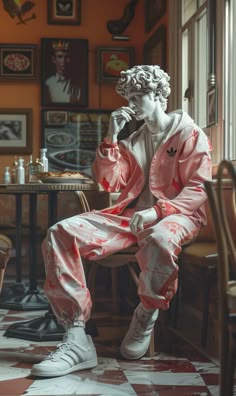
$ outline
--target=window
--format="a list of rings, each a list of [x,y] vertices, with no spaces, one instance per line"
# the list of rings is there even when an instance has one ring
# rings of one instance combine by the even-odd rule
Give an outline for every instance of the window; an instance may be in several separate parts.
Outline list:
[[[202,128],[206,127],[207,121],[207,103],[206,103],[208,84],[207,43],[207,1],[199,0],[179,0],[181,8],[181,36],[182,58],[181,78],[182,84],[181,94],[182,108],[191,115],[195,122]]]
[[[225,33],[224,46],[225,50],[224,63],[224,112],[225,123],[224,146],[224,150],[223,154],[225,159],[232,160],[236,159],[236,90],[236,42],[235,38],[236,32],[236,4],[235,0],[225,0]]]

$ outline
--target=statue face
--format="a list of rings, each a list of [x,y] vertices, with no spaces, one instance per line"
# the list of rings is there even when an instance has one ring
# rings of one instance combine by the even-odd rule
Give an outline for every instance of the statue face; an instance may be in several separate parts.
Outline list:
[[[152,118],[152,115],[156,109],[156,102],[157,100],[153,92],[146,93],[134,92],[129,95],[126,98],[128,102],[129,107],[135,112],[135,117],[137,120],[141,120],[145,118]]]

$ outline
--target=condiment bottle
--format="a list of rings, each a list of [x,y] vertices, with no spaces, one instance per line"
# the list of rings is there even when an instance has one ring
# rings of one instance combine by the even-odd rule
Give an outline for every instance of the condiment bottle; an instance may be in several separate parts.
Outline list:
[[[37,183],[39,179],[39,174],[44,171],[43,170],[44,167],[42,162],[37,158],[36,160],[32,162],[29,166],[29,182],[35,182]]]
[[[29,158],[29,161],[26,163],[25,168],[25,181],[27,184],[30,180],[30,163],[31,165],[33,161],[32,157],[32,153]]]
[[[18,163],[18,165],[16,169],[16,180],[17,184],[24,184],[25,182],[25,173],[24,164],[24,160],[23,158],[19,158]]]
[[[11,179],[10,168],[9,166],[6,166],[4,170],[3,179],[3,183],[5,184],[9,184],[11,183]]]
[[[18,161],[16,156],[12,165],[11,172],[11,180],[12,184],[13,184],[17,183],[16,176],[16,169],[18,165]]]
[[[41,150],[40,148],[40,162],[43,163],[43,172],[48,172],[48,160],[46,156],[47,149],[46,148],[42,148]]]

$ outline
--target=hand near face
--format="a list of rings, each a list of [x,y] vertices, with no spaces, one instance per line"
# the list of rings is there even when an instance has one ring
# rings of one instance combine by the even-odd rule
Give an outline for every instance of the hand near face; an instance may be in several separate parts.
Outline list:
[[[132,217],[130,221],[130,225],[131,231],[135,234],[144,230],[144,226],[152,223],[158,219],[158,216],[156,211],[154,208],[150,208],[148,209],[136,212]]]
[[[130,107],[126,107],[124,106],[120,108],[111,113],[109,124],[108,135],[107,133],[106,141],[110,143],[116,143],[117,141],[117,137],[119,133],[124,127],[127,122],[131,121],[132,117],[135,113]]]

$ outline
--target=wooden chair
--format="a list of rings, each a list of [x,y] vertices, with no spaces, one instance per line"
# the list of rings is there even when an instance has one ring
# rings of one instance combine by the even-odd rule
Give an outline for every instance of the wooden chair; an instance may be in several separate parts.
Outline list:
[[[232,162],[224,160],[219,165],[216,181],[210,181],[205,183],[215,228],[218,253],[217,267],[219,299],[219,313],[220,325],[219,329],[220,335],[220,396],[233,396],[234,373],[236,357],[236,170]],[[228,194],[224,194],[227,188]]]
[[[1,293],[4,278],[5,270],[8,262],[10,258],[11,253],[12,245],[11,241],[7,236],[0,234],[0,291]]]
[[[207,226],[202,229],[196,239],[188,245],[184,246],[182,251],[178,258],[179,274],[179,283],[177,293],[171,304],[170,317],[170,326],[174,328],[178,328],[179,310],[179,306],[182,302],[182,290],[187,282],[185,282],[186,277],[191,276],[195,279],[198,279],[201,284],[201,293],[199,293],[199,297],[201,309],[201,319],[200,344],[203,348],[206,347],[208,339],[209,317],[210,295],[212,288],[215,283],[217,262],[218,257],[217,246],[214,229],[211,218],[209,207],[207,204],[207,212],[208,222]]]

